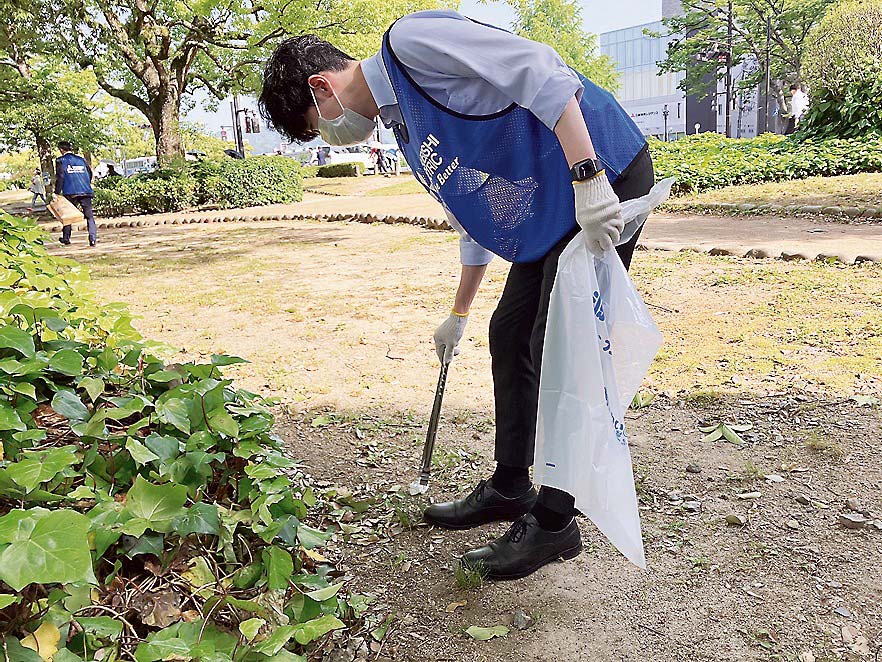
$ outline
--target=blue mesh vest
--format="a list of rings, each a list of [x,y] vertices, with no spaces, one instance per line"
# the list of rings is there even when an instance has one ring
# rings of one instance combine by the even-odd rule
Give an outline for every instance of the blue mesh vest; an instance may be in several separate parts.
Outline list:
[[[449,110],[433,99],[415,83],[395,56],[387,30],[382,44],[382,56],[398,101],[404,124],[393,128],[400,149],[415,176],[431,195],[447,207],[471,237],[483,247],[511,262],[530,262],[541,258],[575,226],[575,209],[570,172],[556,135],[528,110],[516,104],[490,115],[472,116]],[[580,75],[584,90],[580,105],[596,151],[611,182],[615,181],[646,145],[646,140],[626,112],[610,94]]]
[[[62,187],[62,194],[66,196],[77,195],[93,195],[93,190],[91,184],[91,180],[85,159],[69,152],[64,154],[60,158],[60,163],[63,174]]]

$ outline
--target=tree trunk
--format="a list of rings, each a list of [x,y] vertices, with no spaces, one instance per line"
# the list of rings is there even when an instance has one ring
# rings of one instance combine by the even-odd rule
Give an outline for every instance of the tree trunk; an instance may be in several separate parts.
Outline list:
[[[167,166],[176,159],[183,157],[183,151],[179,117],[180,109],[180,97],[176,89],[172,87],[160,98],[151,105],[155,112],[151,122],[155,137],[157,160],[160,167]]]
[[[55,175],[54,160],[52,157],[50,142],[44,137],[39,135],[35,135],[35,140],[37,147],[38,156],[41,166],[42,172],[49,172],[49,185],[46,190],[47,200],[50,200],[55,184]]]

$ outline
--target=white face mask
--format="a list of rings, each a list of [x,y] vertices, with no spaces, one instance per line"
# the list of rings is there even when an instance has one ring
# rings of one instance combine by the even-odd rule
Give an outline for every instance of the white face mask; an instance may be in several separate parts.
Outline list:
[[[314,92],[310,85],[310,89],[319,117],[318,126],[321,137],[330,144],[336,146],[348,146],[363,142],[369,138],[376,129],[376,122],[354,111],[343,106],[332,86],[332,92],[342,110],[341,115],[334,119],[326,119],[322,117]]]

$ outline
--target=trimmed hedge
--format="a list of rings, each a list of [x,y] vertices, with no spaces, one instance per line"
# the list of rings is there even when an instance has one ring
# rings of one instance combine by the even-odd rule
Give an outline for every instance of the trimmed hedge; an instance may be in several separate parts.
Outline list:
[[[364,169],[363,163],[358,162],[353,162],[349,163],[344,163],[327,165],[318,167],[316,176],[329,178],[338,177],[349,177],[362,176]]]
[[[216,205],[223,208],[255,206],[271,204],[284,204],[298,202],[302,199],[302,182],[303,176],[299,162],[291,158],[280,156],[259,156],[241,160],[205,161],[193,166],[193,173],[199,183],[198,198],[200,203]]]
[[[754,139],[730,139],[716,133],[707,132],[667,143],[650,138],[650,149],[655,167],[657,179],[672,176],[677,177],[674,194],[689,194],[732,185],[797,179],[813,176],[829,176],[882,171],[882,135],[877,134],[858,139],[803,140],[774,134],[764,134]]]
[[[93,205],[98,216],[113,216],[135,213],[157,213],[179,211],[201,203],[226,208],[297,202],[302,199],[302,175],[299,163],[293,159],[277,156],[261,156],[242,160],[204,161],[182,169],[171,169],[130,177],[105,178],[96,182]]]

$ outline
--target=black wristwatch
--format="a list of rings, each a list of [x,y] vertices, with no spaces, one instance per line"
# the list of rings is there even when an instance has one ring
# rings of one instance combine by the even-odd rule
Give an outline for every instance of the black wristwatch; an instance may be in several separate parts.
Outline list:
[[[584,181],[593,177],[603,170],[603,167],[600,161],[596,159],[585,159],[585,160],[575,163],[570,170],[573,181]]]

